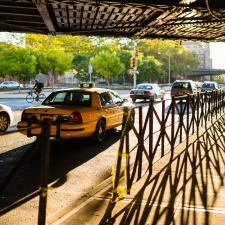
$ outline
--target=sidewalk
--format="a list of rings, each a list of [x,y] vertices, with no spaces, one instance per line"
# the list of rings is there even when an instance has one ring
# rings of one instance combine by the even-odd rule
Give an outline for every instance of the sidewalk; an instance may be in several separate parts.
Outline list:
[[[206,129],[201,127],[198,142],[195,135],[189,139],[189,143],[183,143],[176,147],[173,156],[169,153],[153,165],[153,171],[151,177],[148,173],[139,181],[132,186],[130,195],[126,195],[124,199],[119,201],[115,204],[110,203],[109,192],[113,191],[110,182],[96,193],[91,193],[89,198],[83,199],[48,217],[47,224],[58,225],[58,224],[69,225],[143,225],[163,225],[167,224],[180,225],[220,225],[225,224],[225,147],[223,135],[225,116],[212,124]]]

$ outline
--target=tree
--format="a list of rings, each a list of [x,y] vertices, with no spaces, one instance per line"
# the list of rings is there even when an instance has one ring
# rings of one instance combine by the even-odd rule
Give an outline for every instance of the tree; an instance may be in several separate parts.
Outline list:
[[[41,51],[45,52],[46,51],[50,48],[59,48],[67,53],[71,53],[72,55],[75,51],[78,54],[84,54],[91,55],[96,50],[97,46],[95,42],[92,37],[81,36],[61,35],[53,36],[49,35],[35,34],[26,34],[26,46],[32,49]]]
[[[39,52],[38,55],[38,62],[39,72],[50,75],[49,76],[49,81],[52,85],[52,90],[54,84],[56,75],[61,75],[63,74],[70,69],[71,69],[71,63],[73,59],[73,58],[72,54],[66,53],[62,50],[58,48],[52,48],[54,49],[50,49],[43,53]]]
[[[124,71],[125,67],[124,68],[124,64],[121,63],[119,58],[117,57],[115,53],[111,54],[107,52],[102,51],[102,52],[93,58],[91,58],[91,61],[93,65],[97,72],[103,76],[106,80],[107,85],[109,86],[109,78],[118,76],[120,74]]]
[[[74,54],[73,60],[72,63],[73,68],[75,71],[75,77],[80,81],[89,81],[90,77],[90,75],[88,69],[90,61],[90,57],[89,55],[81,54]],[[96,80],[98,78],[94,70],[92,73],[92,80]]]
[[[122,73],[122,82],[118,82],[121,83],[125,84],[126,82],[130,82],[130,77],[131,77],[129,73],[130,67],[130,59],[131,55],[130,51],[124,50],[118,50],[116,54],[120,59],[121,63],[123,63],[125,67],[124,71]]]
[[[1,76],[9,75],[13,77],[19,81],[23,80],[27,80],[35,70],[36,64],[36,58],[35,56],[31,54],[30,50],[26,48],[18,47],[11,46],[10,48],[6,48],[2,49],[0,56],[0,60]],[[19,93],[20,91],[20,86],[19,88]]]
[[[143,57],[142,63],[143,64],[139,66],[139,73],[137,77],[137,81],[139,82],[143,82],[145,81],[151,83],[152,81],[152,79],[162,79],[164,76],[165,72],[162,68],[162,63],[161,63],[152,56],[148,56],[144,58]]]

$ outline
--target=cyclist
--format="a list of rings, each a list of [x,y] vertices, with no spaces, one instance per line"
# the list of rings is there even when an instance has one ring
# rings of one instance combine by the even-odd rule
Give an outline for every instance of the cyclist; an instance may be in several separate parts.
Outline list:
[[[37,78],[35,81],[35,84],[33,88],[31,89],[34,89],[34,93],[36,94],[36,99],[34,100],[38,101],[39,99],[39,94],[41,93],[42,89],[42,83],[39,83]]]

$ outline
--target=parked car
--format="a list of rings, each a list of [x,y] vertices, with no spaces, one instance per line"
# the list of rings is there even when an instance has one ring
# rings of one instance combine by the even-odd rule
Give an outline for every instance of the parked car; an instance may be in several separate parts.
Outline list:
[[[6,106],[7,105],[0,104],[0,132],[3,132],[7,130],[9,126],[13,123],[13,113],[10,107]]]
[[[209,91],[218,90],[220,87],[217,82],[209,81],[205,81],[202,86],[201,88],[201,92]]]
[[[156,84],[148,83],[141,83],[143,84],[138,84],[135,88],[130,91],[130,97],[134,103],[137,99],[149,100],[152,99],[154,102],[156,99],[160,99],[163,100],[165,96],[165,91]]]
[[[191,80],[177,80],[172,84],[171,91],[171,97],[173,96],[178,97],[176,96],[181,96],[189,94],[196,94],[198,91],[198,89],[195,82]]]
[[[53,137],[66,139],[71,138],[89,137],[92,136],[95,141],[100,142],[104,141],[106,130],[122,125],[123,112],[125,106],[132,109],[131,120],[134,121],[134,105],[126,100],[117,95],[114,91],[108,89],[98,88],[93,88],[87,84],[82,84],[80,88],[66,89],[53,92],[47,97],[41,105],[26,108],[22,113],[21,118],[17,125],[18,128],[24,128],[37,125],[42,125],[44,118],[48,118],[52,119],[50,136]],[[41,129],[39,128],[26,131],[19,131],[23,134],[29,136],[27,137],[37,136],[41,133]]]
[[[0,84],[0,88],[6,89],[7,88],[20,88],[18,87],[23,88],[23,84],[19,84],[18,82],[12,81],[6,81]]]

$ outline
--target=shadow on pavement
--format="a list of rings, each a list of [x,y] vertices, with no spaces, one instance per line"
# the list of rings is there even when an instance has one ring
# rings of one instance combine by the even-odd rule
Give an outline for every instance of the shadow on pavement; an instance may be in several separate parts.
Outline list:
[[[146,224],[179,224],[190,224],[194,225],[205,224],[221,224],[222,221],[225,221],[225,206],[224,202],[225,194],[224,184],[225,174],[225,147],[223,134],[225,130],[223,118],[207,129],[202,132],[198,139],[190,139],[188,143],[183,143],[175,149],[173,158],[170,162],[170,154],[166,155],[153,166],[153,172],[131,187],[131,195],[127,195],[125,199],[120,201],[115,204],[108,203],[104,214],[101,220],[98,224],[102,225],[117,224],[124,225],[137,224],[141,225]]]

